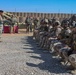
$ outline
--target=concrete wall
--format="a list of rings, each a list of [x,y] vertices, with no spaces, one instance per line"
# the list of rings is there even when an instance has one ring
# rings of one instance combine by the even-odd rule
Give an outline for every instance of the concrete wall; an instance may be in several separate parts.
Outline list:
[[[17,12],[8,12],[15,15],[16,15],[18,19],[18,22],[22,23],[23,22],[24,23],[27,16],[36,17],[41,17],[39,18],[44,17],[51,18],[55,17],[59,19],[60,21],[64,18],[69,18],[74,14],[70,14],[58,13],[29,13]]]

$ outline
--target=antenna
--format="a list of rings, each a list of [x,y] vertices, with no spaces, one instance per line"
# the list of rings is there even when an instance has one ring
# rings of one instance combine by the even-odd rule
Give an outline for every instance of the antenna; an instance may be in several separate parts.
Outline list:
[[[73,10],[71,10],[71,17],[73,13]]]
[[[60,13],[60,9],[59,8],[58,13]]]

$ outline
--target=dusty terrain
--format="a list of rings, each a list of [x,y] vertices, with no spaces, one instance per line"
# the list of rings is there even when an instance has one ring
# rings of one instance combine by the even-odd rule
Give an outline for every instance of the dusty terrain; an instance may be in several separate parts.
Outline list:
[[[38,47],[35,41],[35,40],[32,39],[32,33],[26,34],[25,35],[25,30],[20,30],[18,34],[3,34],[2,37],[2,42],[0,42],[0,75],[69,75],[71,74],[67,73],[67,71],[64,66],[59,63],[58,59],[53,57],[51,53],[50,53],[46,50],[44,50]]]

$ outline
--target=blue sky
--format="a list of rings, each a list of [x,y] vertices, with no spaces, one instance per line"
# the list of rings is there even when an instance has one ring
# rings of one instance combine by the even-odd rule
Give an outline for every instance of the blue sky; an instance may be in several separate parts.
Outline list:
[[[13,12],[11,11],[16,12],[14,11],[19,12],[38,12],[51,13],[76,13],[76,0],[0,0],[0,9],[5,10],[3,11],[8,11]]]

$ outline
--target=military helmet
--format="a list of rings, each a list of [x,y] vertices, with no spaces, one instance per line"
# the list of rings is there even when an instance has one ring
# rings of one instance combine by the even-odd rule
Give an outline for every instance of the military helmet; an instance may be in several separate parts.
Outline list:
[[[48,23],[48,19],[44,19],[44,23]]]
[[[54,22],[58,25],[60,25],[60,22],[58,21]]]
[[[69,20],[67,19],[65,19],[61,22],[61,26],[64,27],[70,26],[69,25]]]
[[[62,23],[67,24],[69,23],[68,19],[64,19],[62,22]]]
[[[65,35],[68,36],[72,33],[72,31],[68,26],[66,32],[65,30]]]

